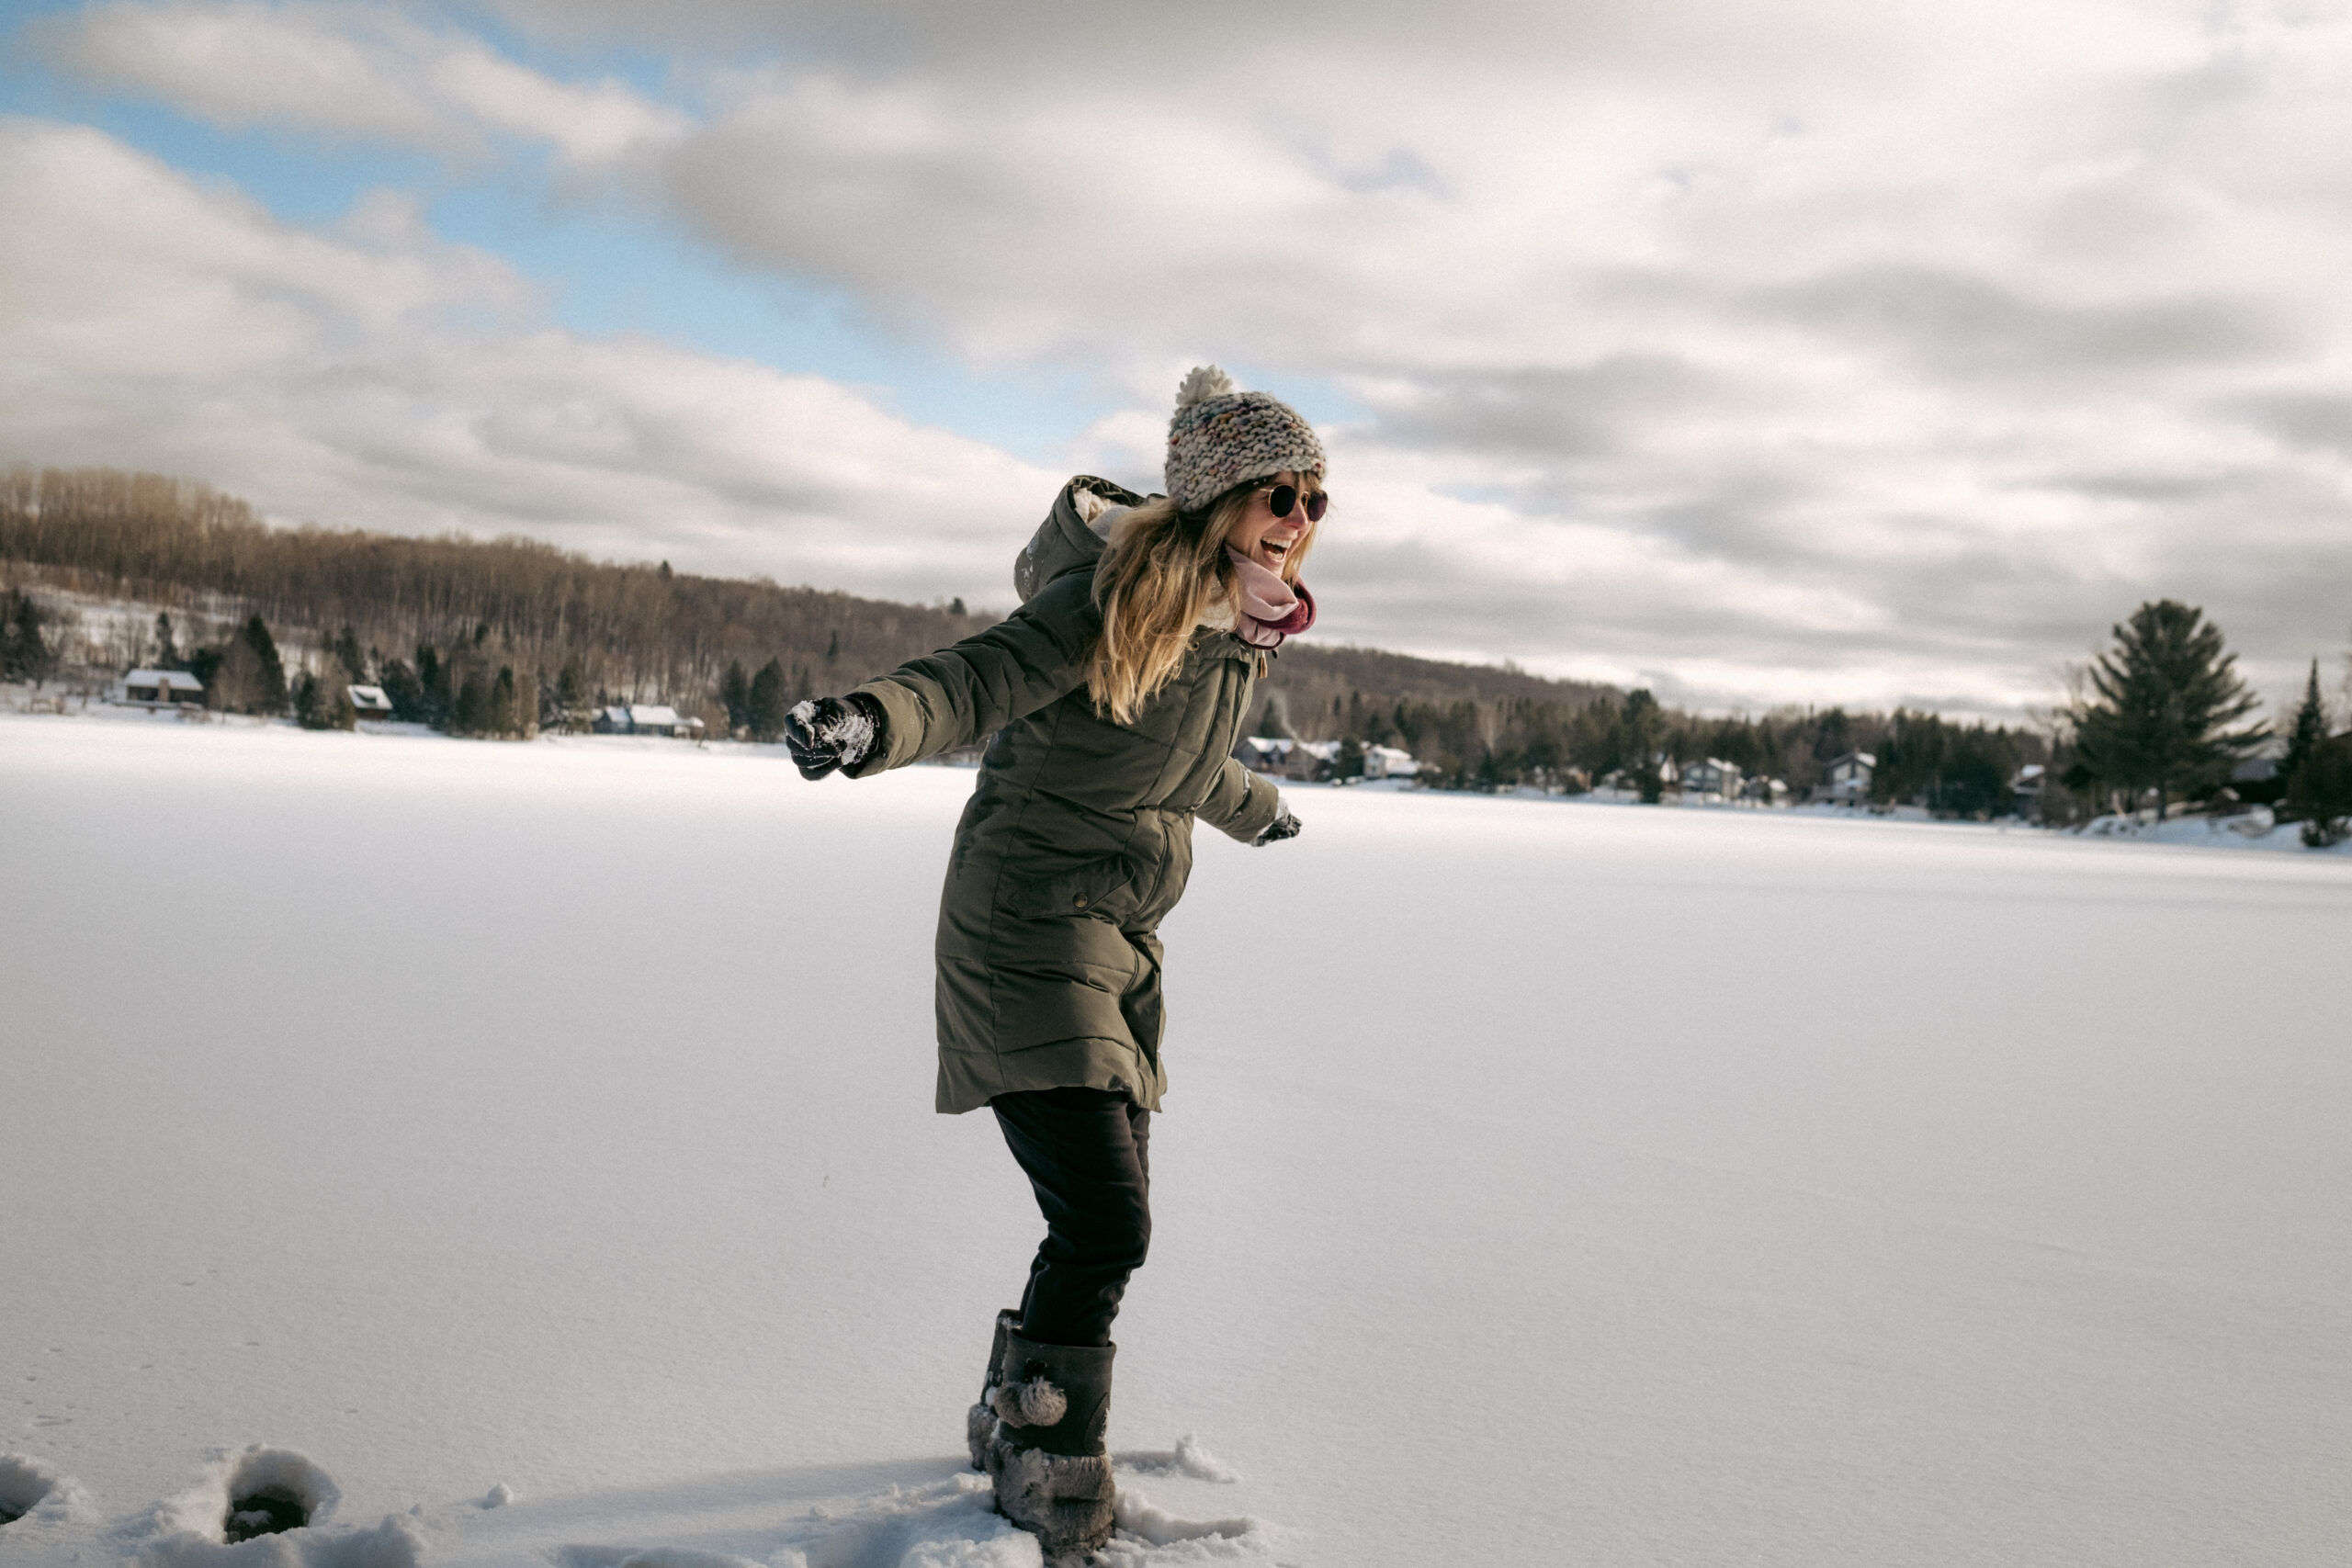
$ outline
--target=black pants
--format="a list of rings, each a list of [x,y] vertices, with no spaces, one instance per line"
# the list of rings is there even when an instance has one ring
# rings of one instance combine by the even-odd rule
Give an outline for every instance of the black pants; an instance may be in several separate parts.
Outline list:
[[[1012,1152],[1031,1182],[1048,1230],[1032,1266],[1022,1303],[1021,1334],[1040,1344],[1105,1346],[1129,1275],[1145,1261],[1149,1241],[1148,1179],[1149,1113],[1121,1094],[1080,1087],[1001,1094],[989,1102]]]

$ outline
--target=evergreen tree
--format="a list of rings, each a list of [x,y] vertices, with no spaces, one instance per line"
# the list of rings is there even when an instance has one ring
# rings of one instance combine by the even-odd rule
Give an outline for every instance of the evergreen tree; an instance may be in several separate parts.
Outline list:
[[[1614,765],[1628,770],[1643,802],[1655,805],[1662,799],[1664,782],[1660,764],[1660,745],[1665,728],[1663,713],[1652,692],[1643,687],[1628,694],[1618,715],[1613,748],[1619,759]]]
[[[750,723],[751,682],[740,660],[730,660],[720,683],[719,695],[728,716],[730,733],[748,729]]]
[[[2302,821],[2301,839],[2308,847],[2326,849],[2352,835],[2352,736],[2318,741],[2290,779],[2285,801],[2291,814]]]
[[[340,678],[339,660],[330,660],[328,670],[323,675],[306,671],[296,681],[293,702],[298,721],[305,729],[355,729],[357,714],[347,691],[350,682]]]
[[[2154,791],[2160,821],[2174,795],[2188,796],[2222,784],[2233,764],[2253,750],[2267,734],[2260,725],[2233,728],[2260,705],[2234,671],[2235,656],[2226,651],[2222,633],[2196,608],[2168,600],[2141,604],[2127,622],[2112,628],[2116,645],[2096,660],[2088,672],[2089,692],[2070,714],[2075,728],[2075,759],[2065,780],[2071,788],[2102,787],[2121,792],[2135,806],[2143,792]]]
[[[29,595],[18,592],[0,603],[0,679],[38,682],[47,678],[54,667],[56,654],[48,647],[40,628],[46,616]]]
[[[393,706],[394,717],[406,722],[427,722],[423,687],[415,673],[405,661],[395,659],[385,661],[379,672],[379,683]]]
[[[786,677],[780,659],[771,658],[750,682],[746,695],[746,727],[753,741],[771,742],[780,738],[794,701],[786,688]]]
[[[276,643],[263,617],[255,612],[238,636],[252,650],[258,663],[251,700],[252,711],[270,716],[282,716],[287,710],[289,695],[284,667]]]
[[[176,646],[174,627],[167,613],[159,613],[156,618],[154,632],[157,648],[153,668],[166,671],[179,668],[181,657]]]
[[[451,687],[452,674],[449,666],[440,659],[435,649],[430,643],[418,645],[417,653],[417,675],[420,691],[420,720],[438,728],[449,725],[454,716],[456,703]]]
[[[590,694],[584,674],[577,657],[567,660],[560,672],[555,690],[555,706],[567,716],[590,705]]]
[[[2280,769],[2282,776],[2291,779],[2327,737],[2327,717],[2318,679],[2318,662],[2315,658],[2312,662],[2305,693],[2292,720]]]
[[[360,649],[355,629],[345,625],[330,646],[330,653],[345,672],[345,683],[368,683],[368,662]]]

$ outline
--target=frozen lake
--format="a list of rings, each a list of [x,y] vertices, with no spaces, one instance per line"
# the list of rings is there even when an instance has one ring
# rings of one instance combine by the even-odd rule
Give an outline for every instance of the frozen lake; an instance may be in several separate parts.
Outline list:
[[[1149,1504],[1120,1562],[1313,1564],[2341,1565],[2352,1515],[2352,863],[1923,825],[1307,788],[1301,840],[1258,852],[1204,830],[1193,893],[1168,926],[1171,1094],[1155,1129],[1156,1247],[1127,1298],[1112,1441]],[[962,1410],[1041,1225],[989,1119],[932,1114],[930,930],[951,826],[973,775],[942,769],[806,786],[776,750],[611,739],[503,745],[240,728],[0,717],[1,1448],[69,1481],[0,1538],[9,1562],[266,1562],[290,1536],[229,1549],[174,1537],[216,1450],[266,1442],[303,1455],[341,1494],[303,1562],[537,1564],[699,1568],[1029,1562],[958,1488]],[[1189,1433],[1241,1479],[1148,1459]]]

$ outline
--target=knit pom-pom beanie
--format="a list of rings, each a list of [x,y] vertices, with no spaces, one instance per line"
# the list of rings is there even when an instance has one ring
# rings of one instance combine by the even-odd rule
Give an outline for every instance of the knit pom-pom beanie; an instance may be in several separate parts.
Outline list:
[[[1327,469],[1324,451],[1313,430],[1295,411],[1268,393],[1237,391],[1224,370],[1213,365],[1194,368],[1181,384],[1170,429],[1165,470],[1166,493],[1185,512],[1203,506],[1239,483],[1286,471],[1322,477]]]

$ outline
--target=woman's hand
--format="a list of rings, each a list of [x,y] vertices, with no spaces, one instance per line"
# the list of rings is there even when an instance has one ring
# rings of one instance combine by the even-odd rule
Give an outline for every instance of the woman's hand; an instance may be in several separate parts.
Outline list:
[[[881,717],[877,705],[854,694],[847,699],[830,697],[801,701],[786,716],[784,737],[789,753],[804,778],[813,781],[843,767],[855,766],[869,754],[880,738]]]
[[[1272,823],[1252,840],[1253,847],[1263,847],[1272,843],[1295,837],[1301,831],[1302,824],[1285,803],[1282,807],[1276,819]]]

